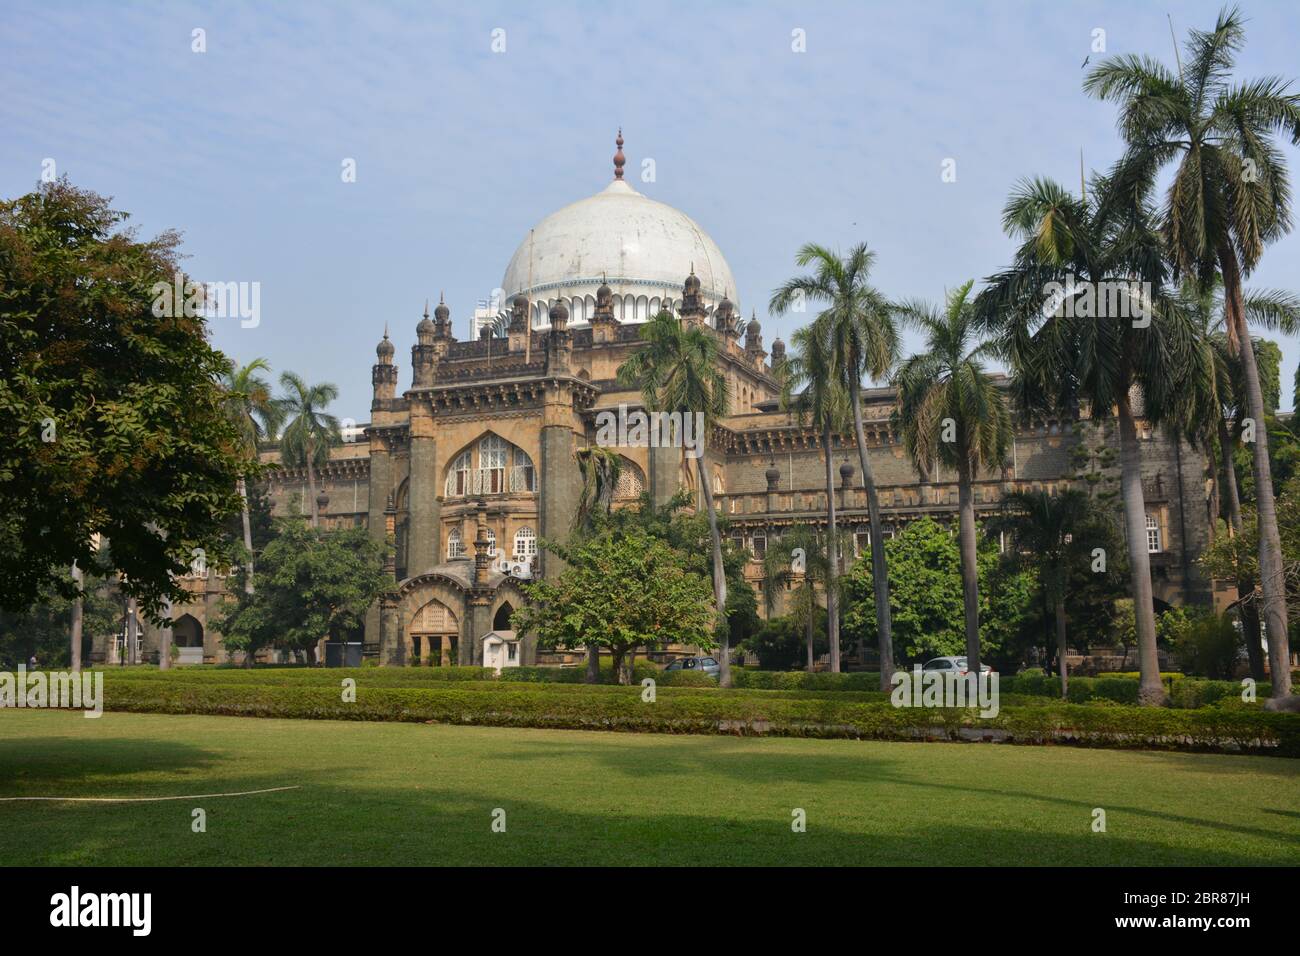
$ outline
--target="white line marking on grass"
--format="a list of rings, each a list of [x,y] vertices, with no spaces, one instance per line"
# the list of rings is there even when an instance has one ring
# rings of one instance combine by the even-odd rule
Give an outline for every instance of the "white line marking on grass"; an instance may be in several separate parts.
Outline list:
[[[153,797],[97,797],[27,796],[0,798],[0,802],[35,801],[115,803],[120,802],[154,802],[202,799],[225,797],[235,797],[300,789],[300,785],[239,792]]]

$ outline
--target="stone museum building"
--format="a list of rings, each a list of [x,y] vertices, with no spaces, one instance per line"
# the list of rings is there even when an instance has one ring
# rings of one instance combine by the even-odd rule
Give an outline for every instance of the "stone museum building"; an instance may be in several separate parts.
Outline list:
[[[376,348],[370,421],[334,449],[317,479],[322,527],[365,526],[377,541],[393,536],[392,587],[370,611],[360,644],[381,663],[529,664],[538,660],[537,648],[509,631],[509,614],[524,601],[520,582],[554,572],[554,559],[538,549],[539,538],[563,538],[572,525],[582,480],[575,453],[595,443],[596,415],[641,406],[640,395],[616,384],[616,369],[639,347],[640,325],[664,309],[718,337],[720,362],[730,388],[731,412],[707,437],[706,470],[730,536],[752,553],[750,572],[758,587],[764,549],[794,523],[825,525],[825,455],[836,464],[839,522],[852,531],[855,553],[867,548],[867,505],[851,435],[837,436],[828,450],[819,435],[779,407],[776,371],[786,352],[780,338],[767,344],[754,307],[744,319],[741,296],[721,250],[692,217],[640,193],[625,180],[621,132],[611,181],[593,195],[570,204],[525,230],[501,278],[501,300],[475,319],[479,337],[458,341],[446,302],[416,314],[416,342],[403,369],[385,328]],[[1203,454],[1142,424],[1147,533],[1157,600],[1165,604],[1208,603],[1214,594],[1195,563],[1212,533],[1211,471]],[[1117,440],[1113,426],[1077,419],[1020,420],[1006,466],[981,476],[974,491],[978,510],[992,513],[1010,488],[1056,490],[1083,469],[1118,476]],[[919,516],[956,517],[956,476],[940,469],[921,480],[889,421],[895,396],[888,387],[864,390],[867,439],[887,536]],[[615,504],[635,502],[644,492],[661,504],[683,487],[698,493],[695,468],[676,447],[618,447],[623,460]],[[189,580],[195,599],[175,608],[175,638],[182,660],[224,661],[220,637],[209,625],[224,592],[224,581],[212,573]],[[305,473],[280,469],[270,485],[276,514],[310,510]]]

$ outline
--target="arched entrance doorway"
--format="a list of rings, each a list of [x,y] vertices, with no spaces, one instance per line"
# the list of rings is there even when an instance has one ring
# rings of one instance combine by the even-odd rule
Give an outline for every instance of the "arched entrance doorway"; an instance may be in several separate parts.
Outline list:
[[[427,664],[433,666],[450,666],[456,664],[459,639],[459,622],[455,613],[441,601],[434,598],[417,610],[407,630],[407,659],[413,664]]]
[[[189,613],[172,622],[172,638],[176,653],[175,663],[180,664],[203,664],[204,631],[201,623]]]
[[[492,629],[495,631],[503,631],[511,629],[510,619],[514,609],[511,604],[507,601],[500,606],[493,619]]]

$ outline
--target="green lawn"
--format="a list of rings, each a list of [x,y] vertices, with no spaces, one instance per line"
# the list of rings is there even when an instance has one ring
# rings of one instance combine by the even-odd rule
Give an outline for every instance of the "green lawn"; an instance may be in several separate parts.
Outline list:
[[[1300,760],[1048,747],[616,734],[503,728],[110,713],[95,721],[69,712],[11,710],[0,714],[0,796],[170,796],[297,786],[297,790],[252,796],[145,803],[0,802],[0,864],[121,865],[392,864],[1292,864],[1300,848]],[[198,805],[207,811],[207,833],[191,833],[191,810]],[[791,833],[792,808],[807,811],[807,833]],[[1093,807],[1107,810],[1107,833],[1091,832]],[[498,806],[506,811],[506,833],[491,833],[491,814]]]

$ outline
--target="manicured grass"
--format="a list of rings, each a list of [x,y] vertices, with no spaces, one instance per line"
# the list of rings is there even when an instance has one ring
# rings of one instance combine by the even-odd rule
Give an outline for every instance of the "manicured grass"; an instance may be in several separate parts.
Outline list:
[[[1026,864],[1292,864],[1300,847],[1300,759],[989,745],[617,734],[488,727],[110,713],[93,720],[66,711],[0,712],[0,796],[170,796],[297,786],[298,790],[243,797],[152,803],[0,802],[0,864],[121,865],[570,864]],[[807,811],[807,833],[790,832],[793,808]],[[206,809],[207,833],[191,832],[191,810]],[[1092,833],[1093,808],[1106,809],[1107,833]],[[506,810],[506,833],[491,832],[493,809]]]

